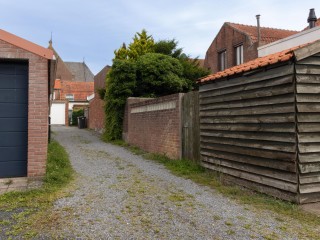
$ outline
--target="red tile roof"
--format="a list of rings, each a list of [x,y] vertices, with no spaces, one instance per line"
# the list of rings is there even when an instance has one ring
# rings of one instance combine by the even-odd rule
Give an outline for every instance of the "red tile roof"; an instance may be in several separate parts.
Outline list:
[[[261,41],[266,44],[269,43],[276,41],[280,39],[285,38],[294,34],[298,33],[300,31],[296,31],[281,29],[271,28],[265,27],[261,27],[260,29],[261,37]],[[257,42],[258,40],[258,35],[257,26],[255,26],[240,24],[227,22],[226,24],[239,31],[246,34],[251,38],[252,42]]]
[[[308,43],[279,52],[262,57],[258,58],[240,65],[235,66],[208,76],[200,79],[197,82],[201,84],[210,81],[242,73],[262,67],[263,67],[274,64],[280,62],[284,62],[289,60],[294,56],[294,52],[293,51],[310,44],[311,43]]]
[[[56,79],[54,85],[54,89],[61,89],[61,80],[60,79]]]
[[[94,92],[94,83],[92,82],[78,82],[66,81],[62,81],[61,84],[61,100],[64,100],[67,93],[68,94],[73,94],[74,96],[74,101],[87,101],[87,98],[88,96],[93,94]]]

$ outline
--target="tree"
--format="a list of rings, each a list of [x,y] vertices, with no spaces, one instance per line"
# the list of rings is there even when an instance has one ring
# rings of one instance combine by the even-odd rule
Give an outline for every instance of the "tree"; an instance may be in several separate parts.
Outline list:
[[[142,33],[136,33],[133,39],[133,42],[129,44],[128,51],[129,60],[130,59],[137,59],[138,57],[150,52],[153,52],[154,50],[154,40],[152,36],[151,35],[147,35],[147,31],[143,29],[141,32]]]
[[[179,59],[183,53],[183,49],[181,48],[177,48],[178,44],[178,42],[174,39],[172,40],[159,40],[159,41],[155,43],[154,50],[155,53],[159,53],[171,56],[172,57],[177,58]]]
[[[127,48],[125,44],[120,48],[114,52],[115,56],[113,60],[113,65],[107,76],[106,92],[105,97],[106,124],[105,129],[105,136],[107,140],[121,139],[122,131],[122,124],[126,99],[131,96],[140,97],[156,97],[181,92],[185,92],[196,88],[196,80],[199,78],[209,74],[209,72],[199,67],[198,60],[191,60],[187,55],[183,53],[182,48],[178,48],[178,42],[174,40],[161,40],[155,43],[153,37],[147,34],[147,31],[143,30],[140,33],[136,33],[132,41]]]
[[[199,66],[199,62],[198,58],[192,59],[187,55],[183,53],[183,49],[182,48],[178,48],[178,42],[174,39],[172,40],[161,40],[155,43],[154,50],[156,53],[160,53],[171,56],[178,59],[183,67],[183,76],[187,81],[187,85],[188,87],[184,89],[186,90],[190,90],[197,89],[197,84],[195,80],[207,75],[211,73],[207,70]]]
[[[151,96],[156,97],[175,93],[180,92],[187,88],[187,82],[183,75],[183,68],[179,61],[179,60],[163,54],[155,53],[148,53],[144,55],[139,57],[136,64],[137,68],[137,85],[135,93],[136,96]]]
[[[106,140],[110,140],[121,139],[122,133],[122,125],[124,114],[124,108],[126,101],[126,99],[134,94],[134,90],[136,86],[136,66],[135,62],[128,60],[122,60],[114,59],[112,67],[107,76],[106,84],[105,105],[106,120],[105,131],[105,136]]]
[[[117,50],[114,51],[115,56],[114,59],[124,60],[128,59],[128,51],[126,47],[126,45],[127,44],[123,43],[122,47],[121,47]]]

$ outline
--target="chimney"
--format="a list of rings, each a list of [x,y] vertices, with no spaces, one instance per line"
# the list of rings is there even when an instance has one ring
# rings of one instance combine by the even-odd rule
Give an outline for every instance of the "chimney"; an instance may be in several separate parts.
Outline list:
[[[312,8],[311,10],[310,8],[309,16],[307,20],[309,24],[309,29],[314,28],[315,26],[316,20],[317,22],[317,17],[316,17],[314,8]]]
[[[258,14],[257,16],[256,14],[257,24],[258,38],[258,48],[260,45],[261,38],[260,25],[260,14]]]

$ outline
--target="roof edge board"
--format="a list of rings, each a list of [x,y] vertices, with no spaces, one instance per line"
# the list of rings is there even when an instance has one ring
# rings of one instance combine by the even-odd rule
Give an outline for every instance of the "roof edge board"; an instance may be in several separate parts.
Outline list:
[[[296,61],[299,61],[315,54],[319,53],[320,51],[320,39],[308,45],[297,49],[293,51]]]

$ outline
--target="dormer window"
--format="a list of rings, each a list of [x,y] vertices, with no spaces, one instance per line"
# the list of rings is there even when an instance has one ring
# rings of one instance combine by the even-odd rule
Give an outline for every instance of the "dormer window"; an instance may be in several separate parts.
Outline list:
[[[70,101],[74,101],[74,94],[67,94],[66,93],[65,98]]]
[[[243,63],[243,45],[239,45],[235,47],[235,65],[239,65]]]

